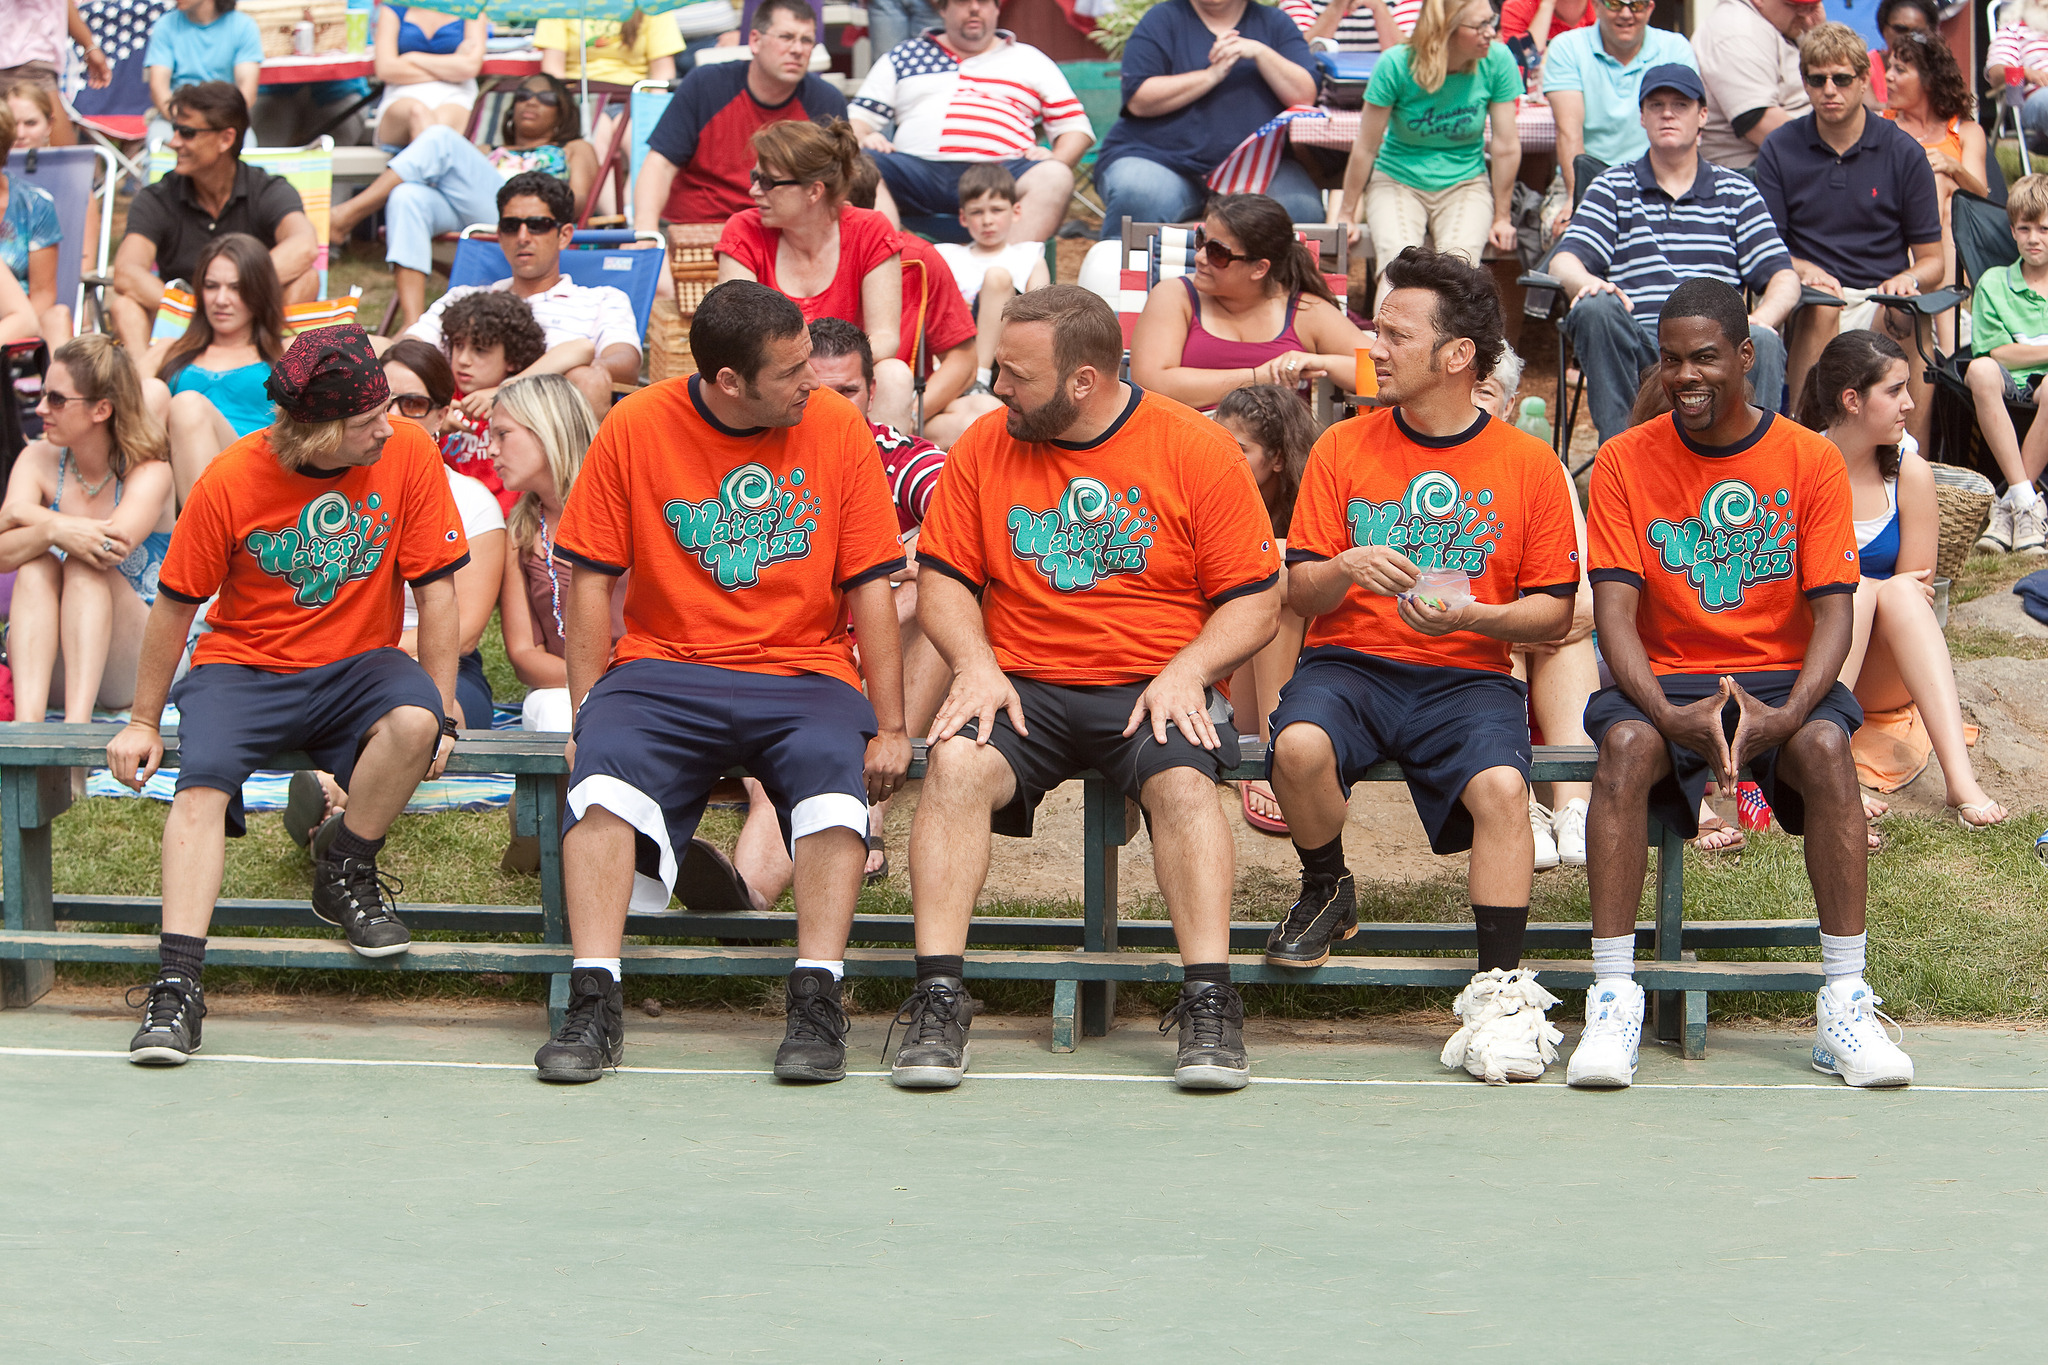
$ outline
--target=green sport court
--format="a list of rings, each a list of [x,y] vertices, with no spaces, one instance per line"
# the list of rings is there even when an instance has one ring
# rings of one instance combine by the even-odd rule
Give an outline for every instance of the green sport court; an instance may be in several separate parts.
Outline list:
[[[1572,1093],[1555,1065],[1543,1084],[1491,1089],[1436,1064],[1449,1021],[1362,1026],[1250,1025],[1254,1085],[1239,1094],[1181,1094],[1169,1083],[1170,1049],[1142,1017],[1056,1056],[1043,1019],[978,1020],[971,1078],[957,1093],[898,1093],[879,1067],[886,1016],[856,1015],[849,1080],[825,1087],[781,1086],[767,1075],[780,1018],[628,1010],[628,1069],[584,1088],[542,1085],[527,1062],[546,1031],[539,1007],[214,1002],[200,1060],[170,1071],[125,1062],[131,1018],[114,989],[77,987],[0,1016],[0,1161],[6,1194],[0,1358],[10,1362],[471,1361],[1140,1361],[1202,1359],[1939,1361],[2041,1359],[2048,1286],[2048,1036],[2024,1029],[1914,1028],[1906,1040],[1923,1084],[1902,1092],[1853,1092],[1806,1066],[1809,1033],[1717,1028],[1704,1063],[1648,1046],[1632,1092]]]

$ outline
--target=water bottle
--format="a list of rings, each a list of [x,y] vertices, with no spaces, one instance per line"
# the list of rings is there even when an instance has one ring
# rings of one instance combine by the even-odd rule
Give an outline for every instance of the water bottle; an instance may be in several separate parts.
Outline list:
[[[1520,414],[1515,424],[1521,430],[1548,445],[1552,437],[1552,424],[1548,415],[1546,400],[1539,396],[1531,396],[1523,399],[1520,405]]]

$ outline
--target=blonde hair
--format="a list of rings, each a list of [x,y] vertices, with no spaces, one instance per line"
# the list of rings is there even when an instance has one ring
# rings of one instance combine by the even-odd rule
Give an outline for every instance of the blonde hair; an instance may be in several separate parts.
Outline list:
[[[12,152],[17,123],[5,97],[0,97],[0,153]]]
[[[853,189],[862,150],[858,139],[845,119],[835,119],[823,127],[805,120],[786,120],[768,125],[752,135],[751,144],[758,162],[782,170],[787,177],[806,183],[821,183],[825,188],[829,205],[843,204]]]
[[[83,399],[89,402],[109,401],[114,411],[108,422],[110,468],[117,478],[125,479],[134,465],[169,459],[167,432],[145,405],[139,380],[128,354],[109,337],[101,334],[85,334],[59,346],[51,360],[64,365]]]
[[[1448,74],[1449,41],[1458,24],[1458,17],[1473,0],[1425,0],[1407,42],[1410,53],[1408,76],[1424,91],[1434,93],[1441,89]]]
[[[2023,222],[2037,221],[2048,215],[2048,175],[2034,173],[2015,180],[2009,188],[2007,208],[2009,223],[2015,227]]]
[[[348,418],[312,423],[301,423],[281,411],[266,433],[271,448],[280,466],[287,470],[295,470],[307,465],[327,468],[342,448]]]
[[[566,503],[599,423],[586,400],[572,382],[560,374],[545,373],[514,380],[499,389],[495,401],[513,421],[533,433],[541,446],[560,501]],[[541,507],[538,495],[530,491],[523,493],[507,516],[507,534],[518,551],[531,550],[538,535]]]
[[[1830,22],[1817,26],[1801,38],[1798,44],[1800,69],[1803,77],[1817,67],[1839,65],[1848,66],[1858,78],[1867,78],[1870,70],[1869,50],[1862,36],[1845,24]]]

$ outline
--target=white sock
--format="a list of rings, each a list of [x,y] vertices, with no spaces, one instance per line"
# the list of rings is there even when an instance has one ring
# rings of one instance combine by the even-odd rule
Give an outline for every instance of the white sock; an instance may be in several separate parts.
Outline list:
[[[1605,938],[1596,936],[1591,940],[1597,982],[1614,979],[1632,980],[1635,944],[1635,935],[1631,934]]]
[[[2015,511],[2024,510],[2034,505],[2039,496],[2031,482],[2010,484],[2004,501]]]
[[[799,958],[794,965],[796,969],[815,969],[829,971],[835,981],[843,980],[844,973],[844,960],[816,960]]]
[[[1822,954],[1822,963],[1825,979],[1830,984],[1843,979],[1860,978],[1864,972],[1866,960],[1867,933],[1845,936],[1834,936],[1824,932],[1820,935]]]
[[[985,387],[991,383],[991,368],[985,367],[979,367],[976,371],[976,381]]]
[[[572,961],[572,969],[581,968],[597,968],[607,971],[615,983],[622,980],[621,958],[596,958],[574,957]]]

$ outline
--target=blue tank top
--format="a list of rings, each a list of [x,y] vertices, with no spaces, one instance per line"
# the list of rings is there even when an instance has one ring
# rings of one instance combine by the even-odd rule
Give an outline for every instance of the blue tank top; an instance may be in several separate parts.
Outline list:
[[[463,19],[457,18],[436,30],[431,37],[408,17],[409,6],[392,5],[388,7],[400,21],[396,52],[401,54],[418,53],[433,55],[453,55],[458,49],[463,37],[465,25]]]
[[[208,370],[191,363],[179,371],[170,386],[172,393],[195,392],[207,397],[240,437],[270,425],[275,416],[274,407],[264,387],[272,369],[267,362],[259,362],[225,371]]]
[[[1889,510],[1881,516],[1855,521],[1855,528],[1859,550],[1859,569],[1862,577],[1879,580],[1891,578],[1894,574],[1901,544],[1898,521],[1896,479],[1885,482]]]

